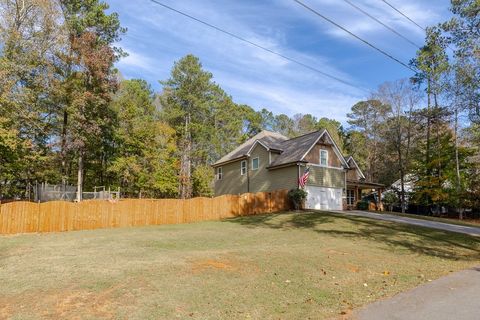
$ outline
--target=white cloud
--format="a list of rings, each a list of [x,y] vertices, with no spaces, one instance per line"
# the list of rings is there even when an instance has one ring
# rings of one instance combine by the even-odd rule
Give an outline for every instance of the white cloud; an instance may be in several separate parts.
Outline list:
[[[366,94],[360,91],[332,80],[287,60],[240,41],[147,1],[133,1],[111,0],[111,9],[119,12],[122,24],[128,27],[128,34],[121,44],[131,56],[119,61],[118,66],[127,77],[143,77],[158,88],[158,80],[167,79],[173,62],[190,53],[199,57],[205,68],[213,73],[217,82],[238,102],[248,104],[256,108],[266,107],[277,113],[286,113],[290,115],[301,112],[343,120],[350,107]],[[364,87],[372,87],[399,74],[386,69],[378,69],[378,65],[396,66],[359,44],[352,45],[356,40],[302,8],[290,0],[253,2],[235,1],[221,2],[212,0],[194,1],[182,1],[164,0],[167,4],[265,47],[310,65],[322,71]],[[383,27],[357,11],[341,0],[304,0],[313,7],[321,9],[326,14],[353,31],[398,54],[403,53],[403,60],[408,60],[415,52],[413,48],[408,51],[399,46],[399,40]],[[383,21],[422,42],[422,32],[379,0],[351,0]],[[441,11],[426,0],[405,0],[401,3],[397,0],[390,0],[395,5],[423,25],[439,21]],[[371,55],[380,61],[372,60]]]
[[[356,34],[374,39],[381,42],[391,41],[397,37],[383,26],[354,8],[344,1],[340,0],[316,0],[302,2]],[[415,25],[386,4],[379,0],[351,0],[349,1],[392,28],[421,43],[424,37],[424,32]],[[448,0],[435,1],[435,5],[429,0],[406,0],[402,1],[396,0],[388,0],[391,4],[420,25],[425,27],[440,22],[445,14],[449,4]],[[349,34],[310,12],[298,5],[297,12],[302,14],[316,24],[321,32],[325,32],[333,36],[354,42],[358,41]]]
[[[139,68],[148,71],[152,69],[152,60],[148,57],[132,50],[133,49],[123,48],[127,53],[128,51],[128,56],[123,58],[117,63],[120,68],[124,67],[131,68]]]

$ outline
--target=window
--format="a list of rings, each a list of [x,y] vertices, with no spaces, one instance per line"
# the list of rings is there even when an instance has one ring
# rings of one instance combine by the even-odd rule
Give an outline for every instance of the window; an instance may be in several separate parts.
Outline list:
[[[248,161],[244,160],[242,161],[241,162],[241,175],[245,175],[247,171],[247,162]]]
[[[223,172],[222,167],[217,167],[216,170],[216,179],[218,180],[222,180],[223,176]]]
[[[354,205],[355,199],[355,191],[353,190],[347,190],[347,205]]]
[[[257,170],[259,167],[259,158],[257,157],[258,158],[253,158],[252,161],[252,170]]]
[[[328,151],[326,150],[321,149],[320,152],[320,165],[323,166],[328,166]]]

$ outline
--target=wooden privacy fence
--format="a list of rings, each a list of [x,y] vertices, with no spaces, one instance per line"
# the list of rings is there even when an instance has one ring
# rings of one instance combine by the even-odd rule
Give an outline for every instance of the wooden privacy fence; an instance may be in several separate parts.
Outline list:
[[[272,192],[249,193],[240,195],[225,195],[213,198],[206,198],[202,197],[183,200],[179,199],[127,199],[114,202],[102,200],[92,200],[75,203],[63,201],[56,201],[41,203],[23,202],[25,201],[0,204],[0,234],[7,234],[41,232],[54,232],[105,228],[186,223],[234,217],[276,212],[289,209],[289,203],[286,189]]]

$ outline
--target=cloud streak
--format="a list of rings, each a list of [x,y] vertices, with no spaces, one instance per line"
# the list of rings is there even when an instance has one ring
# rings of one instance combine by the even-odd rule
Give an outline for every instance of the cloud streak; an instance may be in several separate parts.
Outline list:
[[[319,74],[202,25],[147,1],[133,2],[115,0],[110,3],[112,10],[119,13],[122,23],[128,27],[129,33],[120,44],[131,55],[117,64],[127,78],[143,77],[159,90],[158,80],[168,78],[173,62],[190,53],[199,57],[205,68],[213,73],[216,81],[238,102],[249,104],[256,108],[267,107],[277,113],[292,115],[298,112],[311,113],[318,117],[325,116],[342,120],[354,102],[366,97],[365,93],[325,77]],[[330,26],[315,18],[290,0],[262,1],[249,0],[221,2],[213,0],[176,2],[172,0],[163,0],[169,5],[268,48],[313,66],[324,72],[368,88],[374,88],[383,81],[406,76],[406,72],[351,40]],[[392,35],[375,22],[364,16],[339,0],[313,0],[308,3],[321,8],[353,30],[368,36],[387,48],[394,50],[399,41],[391,42]],[[388,12],[388,22],[419,37],[418,32],[391,12],[378,0],[364,0],[359,3],[373,14],[387,18]],[[426,0],[420,4],[409,0],[398,7],[425,24],[440,18],[441,14],[425,8]],[[407,59],[415,53],[411,49],[399,55]]]

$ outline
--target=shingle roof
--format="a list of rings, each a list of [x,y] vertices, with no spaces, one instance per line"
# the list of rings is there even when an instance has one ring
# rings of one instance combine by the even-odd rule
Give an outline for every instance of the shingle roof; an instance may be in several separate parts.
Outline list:
[[[282,143],[288,139],[288,138],[278,133],[264,130],[259,133],[248,140],[214,163],[216,165],[246,156],[249,151],[256,141],[263,143],[268,149],[282,150]]]
[[[226,162],[241,158],[246,156],[254,144],[258,141],[270,149],[282,151],[270,165],[270,167],[274,167],[286,164],[302,161],[304,156],[323,133],[325,130],[320,130],[290,139],[278,133],[264,130],[241,145],[223,157],[214,164],[214,166]]]
[[[269,165],[272,167],[294,162],[302,161],[303,157],[309,150],[322,134],[324,130],[313,132],[297,137],[287,140],[283,142],[281,150],[284,151]]]

